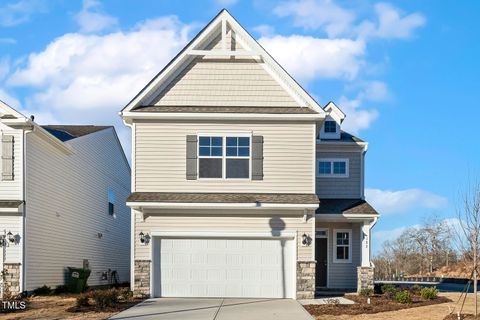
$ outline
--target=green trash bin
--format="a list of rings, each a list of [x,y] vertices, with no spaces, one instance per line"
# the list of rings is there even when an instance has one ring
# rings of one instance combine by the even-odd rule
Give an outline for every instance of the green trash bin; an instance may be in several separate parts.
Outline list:
[[[90,276],[91,270],[87,269],[71,267],[68,267],[68,282],[69,280],[68,287],[70,292],[75,293],[80,293],[84,291],[85,291],[87,284],[88,277]]]

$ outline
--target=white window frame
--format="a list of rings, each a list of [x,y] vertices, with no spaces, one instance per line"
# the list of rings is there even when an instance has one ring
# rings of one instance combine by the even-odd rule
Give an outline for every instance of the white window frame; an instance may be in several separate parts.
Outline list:
[[[203,181],[216,180],[239,181],[250,181],[252,176],[252,133],[224,133],[220,134],[216,133],[197,133],[197,155],[198,153],[197,162],[197,179]],[[249,137],[249,156],[226,156],[226,137]],[[249,174],[248,178],[226,178],[226,159],[249,159]],[[200,158],[218,158],[222,159],[222,178],[210,178],[200,177]],[[218,137],[222,138],[222,156],[200,156],[200,137]]]
[[[336,263],[352,263],[352,229],[334,229],[333,232],[333,243],[334,247],[333,254],[333,262]],[[348,259],[337,259],[337,246],[338,248],[337,241],[337,234],[339,233],[347,233],[349,234],[348,255]],[[339,246],[344,248],[344,245]]]
[[[322,178],[348,178],[349,176],[349,159],[347,158],[318,158],[316,164],[316,172],[317,177]],[[334,174],[334,162],[345,162],[345,168],[346,166],[345,174]],[[330,162],[331,164],[331,172],[330,174],[326,174],[320,173],[319,166],[320,162]]]

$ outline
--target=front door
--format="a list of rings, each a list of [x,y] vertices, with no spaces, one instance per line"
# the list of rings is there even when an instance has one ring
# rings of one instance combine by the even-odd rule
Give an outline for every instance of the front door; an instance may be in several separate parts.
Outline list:
[[[327,287],[327,248],[328,238],[316,238],[315,248],[316,252],[316,262],[317,260],[316,269],[316,287]]]

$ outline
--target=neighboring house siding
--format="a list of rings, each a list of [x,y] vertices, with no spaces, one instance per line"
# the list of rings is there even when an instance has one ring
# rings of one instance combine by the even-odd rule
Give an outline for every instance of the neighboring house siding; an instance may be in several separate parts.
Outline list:
[[[328,228],[328,270],[327,272],[329,280],[328,284],[330,288],[356,288],[357,284],[357,266],[360,266],[361,256],[360,224],[356,223],[327,223],[320,220],[322,218],[317,218],[316,228]],[[336,229],[352,229],[352,263],[334,263],[333,260],[335,252],[334,251],[335,246],[334,245],[335,238],[334,231]]]
[[[290,193],[313,193],[312,176],[314,172],[313,158],[314,132],[314,123],[234,122],[229,123],[213,122],[135,122],[135,177],[136,191],[146,192],[256,192],[273,193],[277,192]],[[264,180],[253,181],[233,179],[219,180],[208,180],[204,179],[186,180],[186,136],[199,133],[231,133],[249,133],[264,137],[263,147],[264,158],[263,165]]]
[[[236,212],[232,210],[227,210],[223,213],[209,214],[208,210],[197,210],[195,214],[178,211],[173,212],[169,214],[162,213],[161,216],[149,215],[143,222],[140,213],[136,213],[135,236],[135,260],[150,260],[151,244],[146,245],[140,243],[138,233],[150,234],[154,231],[167,232],[171,232],[175,231],[180,232],[197,232],[244,233],[256,233],[269,234],[278,236],[280,232],[297,234],[297,260],[314,260],[313,255],[313,246],[301,246],[302,234],[311,234],[314,222],[314,218],[310,218],[307,222],[303,222],[303,218],[299,216],[294,217],[290,216],[286,213],[281,216],[276,216],[274,212],[270,212],[263,211],[258,214],[263,216],[258,217],[251,213],[245,216],[245,212]]]
[[[358,198],[362,197],[362,185],[361,181],[362,177],[362,166],[361,161],[362,157],[362,153],[358,151],[350,152],[322,152],[321,146],[317,148],[317,159],[326,158],[344,158],[349,159],[349,177],[329,178],[331,177],[316,177],[316,192],[320,198]]]
[[[13,164],[14,168],[14,176],[13,181],[2,181],[0,174],[0,200],[23,200],[23,130],[19,129],[15,129],[11,128],[0,122],[0,157],[1,155],[1,134],[10,135],[14,136],[14,144],[13,148],[14,154],[14,160]],[[1,171],[2,162],[0,158],[0,173]]]
[[[88,281],[89,285],[107,284],[100,280],[101,272],[111,269],[118,272],[120,281],[129,281],[130,223],[130,210],[124,205],[130,190],[130,171],[112,129],[107,129],[66,142],[74,148],[74,154],[66,155],[43,140],[35,133],[27,134],[27,141],[26,230],[26,269],[27,291],[46,284],[52,286],[64,283],[64,268],[68,266],[82,267],[83,259],[88,259],[92,273]],[[112,189],[115,194],[116,219],[108,214],[107,190]]]

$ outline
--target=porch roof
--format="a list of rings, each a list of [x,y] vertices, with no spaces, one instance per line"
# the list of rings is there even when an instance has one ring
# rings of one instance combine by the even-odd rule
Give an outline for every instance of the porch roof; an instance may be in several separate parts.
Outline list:
[[[378,215],[378,212],[366,201],[362,199],[320,199],[320,203],[319,207],[316,211],[316,214],[359,214]]]
[[[314,194],[268,193],[180,193],[158,192],[134,192],[128,197],[127,202],[135,202],[178,203],[253,203],[284,204],[318,204],[320,199]]]
[[[18,208],[23,202],[22,200],[0,200],[0,208]]]

